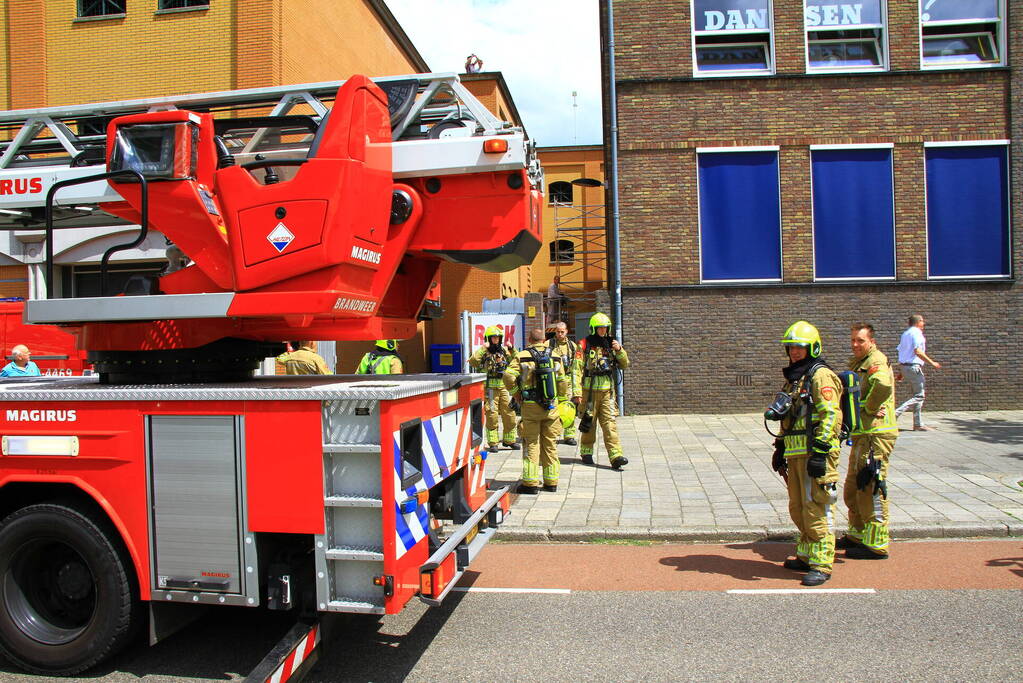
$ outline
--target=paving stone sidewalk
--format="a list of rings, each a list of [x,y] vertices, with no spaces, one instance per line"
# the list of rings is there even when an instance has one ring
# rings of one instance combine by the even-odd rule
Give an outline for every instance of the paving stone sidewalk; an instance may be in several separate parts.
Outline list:
[[[623,449],[631,463],[620,473],[610,469],[599,435],[596,466],[582,465],[577,448],[560,444],[561,476],[558,492],[513,497],[512,510],[498,537],[510,541],[580,541],[599,538],[648,539],[687,541],[783,539],[796,533],[789,517],[784,483],[770,468],[773,438],[765,431],[761,415],[674,415],[622,417],[618,423]],[[1023,410],[970,412],[927,412],[926,419],[937,431],[912,432],[911,416],[905,416],[888,474],[892,533],[894,538],[1001,536],[1023,536]],[[487,459],[487,476],[499,484],[512,484],[519,479],[522,452],[502,449]],[[835,528],[841,533],[847,523],[840,485]],[[849,447],[844,445],[840,473],[844,479]]]

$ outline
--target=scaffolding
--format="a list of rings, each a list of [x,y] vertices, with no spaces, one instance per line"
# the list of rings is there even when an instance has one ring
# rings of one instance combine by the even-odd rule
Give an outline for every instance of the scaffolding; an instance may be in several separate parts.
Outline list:
[[[557,309],[550,317],[551,321],[559,319],[568,324],[571,333],[575,333],[576,319],[580,316],[589,316],[596,308],[596,292],[607,287],[607,263],[605,209],[605,204],[574,204],[555,200],[553,204],[554,240],[551,254],[564,298],[560,306],[548,300],[548,312]]]

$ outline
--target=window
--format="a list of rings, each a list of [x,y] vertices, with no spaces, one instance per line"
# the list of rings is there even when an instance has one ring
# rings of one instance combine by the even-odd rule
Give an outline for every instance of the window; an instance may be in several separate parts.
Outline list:
[[[202,7],[208,7],[210,3],[209,0],[158,0],[158,10],[191,8]]]
[[[569,182],[561,181],[550,183],[548,188],[549,204],[573,204],[573,187]]]
[[[940,144],[925,145],[928,262],[928,273],[931,278],[1005,276],[1010,275],[1008,157],[1007,143],[999,141],[995,144]]]
[[[694,66],[694,76],[732,76],[769,74],[773,72],[772,44],[772,9],[771,0],[693,0]]]
[[[550,259],[550,263],[570,263],[574,261],[574,245],[571,240],[559,239],[549,243]]]
[[[91,17],[117,15],[124,15],[126,12],[126,0],[78,0],[78,17]]]
[[[781,276],[779,172],[777,148],[761,148],[742,150],[713,148],[697,150],[701,264],[702,281],[758,280],[779,280]]]
[[[101,276],[99,263],[62,266],[61,290],[63,298],[96,297],[101,296]],[[157,278],[167,266],[167,261],[148,262],[109,263],[108,268],[108,295],[121,293],[128,290],[130,281],[137,286],[138,278]]]
[[[864,148],[820,146],[811,148],[814,242],[814,279],[875,279],[895,277],[894,194],[893,190],[892,149],[890,145],[883,148]]]
[[[806,0],[804,6],[804,22],[806,33],[808,71],[840,71],[880,70],[886,68],[884,27],[885,21],[884,0],[863,0],[859,2],[846,4],[823,4],[815,0]]]
[[[1002,46],[1004,42],[1002,19],[1004,12],[1004,0],[921,0],[921,38],[922,66],[931,68],[996,66],[1004,63]]]

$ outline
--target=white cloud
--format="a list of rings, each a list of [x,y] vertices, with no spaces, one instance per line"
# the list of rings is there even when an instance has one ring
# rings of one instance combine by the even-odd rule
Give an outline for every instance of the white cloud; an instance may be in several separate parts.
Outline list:
[[[501,71],[529,135],[541,146],[580,144],[601,144],[601,115],[598,1],[592,0],[386,0],[389,7],[433,71],[462,73],[466,55],[474,53],[484,61],[484,71]],[[578,92],[574,112],[572,91]]]

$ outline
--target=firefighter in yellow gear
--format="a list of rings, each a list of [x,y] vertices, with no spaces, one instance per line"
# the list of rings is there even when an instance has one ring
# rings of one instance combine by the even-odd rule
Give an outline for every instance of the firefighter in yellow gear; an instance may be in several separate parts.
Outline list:
[[[622,453],[616,422],[617,408],[614,398],[614,392],[618,372],[629,367],[628,354],[618,341],[611,336],[611,319],[603,313],[596,313],[589,321],[590,334],[580,344],[576,356],[573,377],[579,383],[572,389],[573,400],[584,413],[580,423],[581,441],[580,454],[584,464],[593,464],[593,455],[596,431],[592,423],[595,419],[601,428],[611,467],[619,471],[629,461]]]
[[[293,350],[282,354],[276,357],[276,361],[284,366],[286,375],[325,375],[332,374],[323,358],[314,351],[311,341],[294,341],[289,343]]]
[[[554,336],[547,341],[552,354],[561,359],[562,365],[568,375],[568,388],[563,392],[559,392],[558,399],[558,411],[561,418],[563,428],[562,435],[562,443],[573,446],[577,444],[575,422],[576,412],[572,397],[580,395],[577,389],[575,357],[579,347],[568,337],[568,328],[565,322],[558,322],[553,327]]]
[[[476,350],[468,361],[471,369],[488,374],[485,384],[486,400],[486,421],[488,450],[497,451],[499,442],[513,450],[518,450],[516,427],[516,417],[511,397],[503,382],[503,375],[515,352],[510,341],[505,344],[503,330],[497,326],[490,326],[485,331],[485,344]]]
[[[894,390],[894,374],[888,358],[876,346],[873,325],[859,323],[851,327],[851,344],[853,355],[849,362],[849,369],[857,373],[860,379],[860,424],[852,433],[852,444],[843,494],[845,504],[848,508],[848,529],[845,536],[837,541],[836,547],[846,549],[846,556],[852,559],[886,559],[889,555],[889,508],[887,485],[888,464],[898,436],[895,411]]]
[[[401,359],[397,353],[397,343],[395,339],[376,340],[374,349],[363,356],[355,374],[403,374],[403,365]]]
[[[782,342],[790,362],[783,372],[787,382],[764,417],[781,420],[781,434],[776,440],[772,466],[787,482],[790,515],[799,532],[795,557],[784,561],[784,567],[807,572],[800,583],[809,586],[819,585],[830,579],[835,553],[835,537],[833,527],[833,506],[836,501],[840,444],[842,386],[837,376],[821,359],[822,345],[818,330],[807,322],[799,320],[786,330]]]
[[[540,328],[530,331],[528,347],[515,355],[503,375],[504,385],[521,406],[520,430],[524,447],[519,493],[537,494],[542,483],[544,491],[553,492],[557,490],[560,466],[556,442],[561,432],[561,421],[558,412],[558,398],[569,391],[570,384],[560,357],[552,353],[544,338],[544,332]]]

